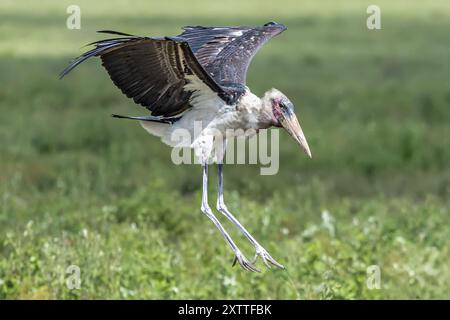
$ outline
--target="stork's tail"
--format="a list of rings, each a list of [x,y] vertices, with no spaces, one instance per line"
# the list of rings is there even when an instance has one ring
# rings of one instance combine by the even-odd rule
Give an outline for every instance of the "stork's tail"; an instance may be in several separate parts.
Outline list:
[[[160,123],[172,124],[180,119],[180,117],[158,117],[149,115],[145,116],[126,116],[114,114],[112,114],[112,117],[124,119],[138,120],[143,121],[157,122]]]

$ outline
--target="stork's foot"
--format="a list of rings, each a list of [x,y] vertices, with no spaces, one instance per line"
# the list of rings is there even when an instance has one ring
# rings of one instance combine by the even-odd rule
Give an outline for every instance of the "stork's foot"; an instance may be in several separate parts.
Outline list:
[[[274,259],[271,256],[263,247],[259,246],[255,247],[256,251],[255,256],[252,262],[252,264],[254,264],[259,256],[263,261],[266,266],[270,269],[272,265],[281,269],[284,269],[284,266],[279,263]]]
[[[238,252],[235,252],[235,257],[232,266],[233,266],[238,262],[243,269],[248,271],[255,272],[260,272],[260,270],[254,266],[254,264],[249,261],[248,260],[240,251],[236,251]]]

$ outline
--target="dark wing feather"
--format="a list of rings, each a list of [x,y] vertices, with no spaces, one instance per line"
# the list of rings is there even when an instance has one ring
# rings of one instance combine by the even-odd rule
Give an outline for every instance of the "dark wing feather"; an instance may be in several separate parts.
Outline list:
[[[271,22],[259,27],[185,27],[183,33],[177,37],[169,38],[156,38],[140,37],[120,32],[106,30],[100,32],[123,36],[119,38],[107,39],[93,42],[94,48],[72,61],[70,65],[60,74],[61,78],[82,62],[94,56],[100,56],[105,67],[114,83],[121,89],[124,94],[151,111],[153,116],[170,117],[181,113],[190,107],[189,100],[192,92],[186,91],[184,87],[188,81],[186,76],[193,75],[229,104],[235,103],[245,90],[246,75],[249,64],[259,48],[276,35],[287,29],[284,25]]]
[[[259,27],[185,27],[183,32],[179,37],[185,39],[191,47],[198,60],[215,81],[223,86],[227,86],[230,84],[236,84],[245,85],[247,69],[253,57],[262,46],[273,37],[286,30],[284,25],[272,22]]]
[[[206,66],[213,62],[216,57],[220,52],[225,47],[230,43],[251,29],[250,27],[218,27],[186,26],[183,33],[178,36],[188,42],[192,50],[200,63],[204,66]]]
[[[121,38],[103,40],[93,43],[96,47],[75,59],[61,74],[61,78],[80,63],[93,56],[100,56],[103,64],[115,84],[127,97],[132,98],[135,102],[148,108],[154,116],[170,117],[181,113],[189,107],[189,99],[192,93],[183,89],[188,81],[187,76],[195,76],[213,91],[226,101],[233,99],[232,91],[227,91],[217,84],[200,65],[186,42],[176,38],[154,38],[129,36]],[[114,33],[124,35],[128,34]]]

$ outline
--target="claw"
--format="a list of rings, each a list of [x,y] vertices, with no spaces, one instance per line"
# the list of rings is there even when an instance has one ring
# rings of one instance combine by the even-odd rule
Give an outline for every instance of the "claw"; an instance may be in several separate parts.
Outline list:
[[[262,272],[257,268],[249,261],[239,252],[238,251],[235,255],[235,257],[232,266],[233,266],[238,262],[243,269],[248,271],[255,272]]]
[[[281,269],[284,269],[284,266],[279,263],[274,259],[270,256],[270,255],[265,249],[261,247],[257,247],[256,250],[255,256],[252,262],[254,264],[256,261],[258,256],[260,256],[266,266],[270,269],[272,264],[274,266],[275,266]]]

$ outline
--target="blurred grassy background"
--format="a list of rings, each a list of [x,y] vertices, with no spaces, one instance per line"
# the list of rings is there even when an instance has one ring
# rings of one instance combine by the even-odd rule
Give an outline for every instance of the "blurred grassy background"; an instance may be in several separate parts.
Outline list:
[[[377,1],[382,13],[382,31],[369,31],[366,27],[366,7],[373,2],[352,0],[331,1],[173,1],[167,2],[145,1],[26,1],[2,0],[0,7],[0,241],[0,298],[245,298],[249,299],[376,298],[450,298],[450,217],[450,110],[449,55],[450,1]],[[170,159],[170,150],[134,123],[112,119],[110,113],[137,114],[144,112],[115,89],[98,60],[89,61],[60,82],[57,76],[67,63],[84,50],[81,45],[102,38],[94,30],[107,29],[152,36],[178,34],[182,25],[259,25],[271,20],[286,24],[289,30],[262,49],[251,65],[248,84],[257,95],[274,86],[293,100],[315,158],[308,160],[285,133],[281,133],[281,168],[276,176],[259,176],[259,165],[226,166],[225,185],[229,208],[279,262],[286,266],[288,271],[272,270],[253,275],[231,266],[233,256],[212,223],[199,212],[201,172],[198,166],[174,166]],[[81,30],[66,30],[67,5],[79,4],[82,16]],[[68,290],[65,269],[73,263],[81,268],[81,290]],[[366,267],[377,264],[381,269],[381,290],[369,290],[366,285]],[[221,219],[249,257],[253,255],[251,248],[226,220]],[[211,205],[215,200],[215,170],[211,170]]]

